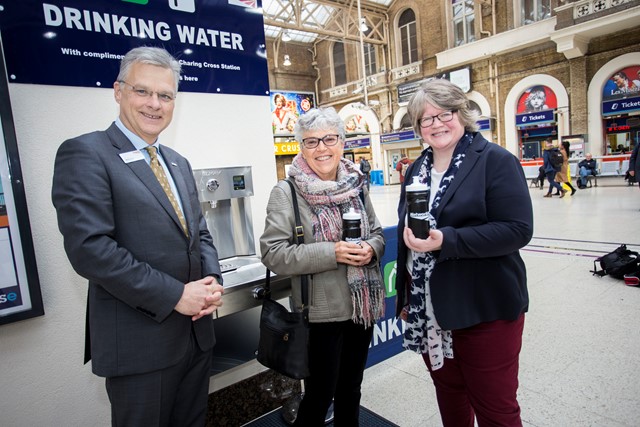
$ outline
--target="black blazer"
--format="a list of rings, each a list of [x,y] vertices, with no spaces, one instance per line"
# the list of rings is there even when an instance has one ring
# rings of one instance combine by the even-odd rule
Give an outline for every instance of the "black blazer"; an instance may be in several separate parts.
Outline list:
[[[629,170],[633,170],[635,173],[635,181],[640,183],[640,158],[639,153],[640,143],[637,142],[631,155],[629,165]]]
[[[185,283],[210,275],[220,276],[218,257],[201,211],[192,170],[187,160],[168,147],[161,146],[161,151],[177,187],[190,233],[190,239],[184,235],[176,214],[148,164],[142,159],[126,163],[120,155],[136,150],[128,139],[113,123],[106,131],[95,132],[65,141],[58,150],[54,171],[52,197],[68,258],[76,272],[89,280],[87,309],[88,335],[85,362],[92,358],[92,369],[95,374],[108,377],[148,372],[165,368],[176,363],[186,352],[192,325],[199,345],[205,351],[215,344],[212,316],[204,317],[195,322],[173,310],[183,292]]]
[[[430,280],[431,296],[435,314],[440,326],[446,330],[459,329],[494,320],[514,320],[529,308],[525,266],[518,251],[530,241],[533,231],[533,219],[532,204],[523,170],[517,158],[496,144],[490,143],[477,133],[466,153],[466,157],[435,213],[438,229],[443,232],[444,239]],[[405,187],[419,171],[427,150],[407,169],[407,178],[402,186],[398,211],[398,264],[396,280],[397,300],[397,315],[407,303],[410,275],[406,268],[408,250],[403,239],[406,211]]]

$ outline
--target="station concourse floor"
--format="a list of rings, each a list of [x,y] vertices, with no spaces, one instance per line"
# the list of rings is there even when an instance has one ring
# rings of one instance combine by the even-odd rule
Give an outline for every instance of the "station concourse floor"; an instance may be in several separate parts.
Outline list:
[[[626,286],[620,279],[592,277],[593,260],[625,242],[631,250],[640,251],[640,190],[637,185],[628,187],[623,178],[599,179],[599,186],[579,191],[573,196],[542,198],[548,189],[530,188],[534,212],[534,235],[532,241],[520,251],[527,267],[530,307],[526,316],[520,365],[518,398],[524,426],[549,427],[593,426],[604,427],[640,426],[640,288]],[[405,351],[367,369],[362,386],[362,406],[403,427],[430,427],[441,426],[433,385],[420,355]],[[395,225],[400,185],[371,186],[371,196],[379,219],[384,226]]]

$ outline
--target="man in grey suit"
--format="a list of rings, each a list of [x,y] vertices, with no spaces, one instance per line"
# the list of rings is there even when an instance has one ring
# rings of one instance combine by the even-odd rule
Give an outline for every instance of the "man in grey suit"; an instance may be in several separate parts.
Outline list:
[[[59,148],[55,162],[52,196],[68,259],[76,272],[89,280],[85,362],[91,359],[93,373],[106,379],[106,388],[111,404],[112,426],[203,426],[206,421],[211,352],[215,342],[212,314],[222,303],[221,271],[216,250],[201,211],[191,167],[187,160],[171,149],[158,143],[158,136],[171,122],[180,73],[180,64],[165,49],[141,47],[130,50],[123,59],[114,89],[115,100],[120,106],[119,116],[109,128],[67,140]]]

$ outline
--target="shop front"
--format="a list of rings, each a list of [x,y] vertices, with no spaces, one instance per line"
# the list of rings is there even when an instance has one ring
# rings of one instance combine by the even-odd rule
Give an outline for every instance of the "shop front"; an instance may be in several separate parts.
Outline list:
[[[355,137],[348,137],[345,139],[344,150],[344,157],[349,160],[357,164],[362,157],[371,163],[372,159],[371,152],[371,138],[368,136],[357,136]]]
[[[606,155],[623,155],[631,152],[640,139],[640,64],[621,68],[610,75],[603,88],[602,97],[601,119],[603,124],[603,140],[602,152]]]
[[[288,170],[291,165],[296,154],[298,154],[300,150],[300,144],[292,138],[274,138],[274,154],[276,157],[276,169],[278,180],[285,179],[288,175]]]
[[[383,152],[384,164],[385,168],[383,172],[385,177],[385,184],[400,184],[400,177],[396,167],[403,154],[406,154],[410,161],[414,161],[420,154],[423,148],[420,140],[415,134],[414,130],[404,130],[402,131],[388,133],[380,135],[381,145]]]
[[[544,147],[543,141],[548,140],[556,140],[558,137],[558,129],[556,117],[557,99],[553,90],[546,86],[542,85],[535,85],[528,88],[520,95],[517,107],[517,112],[515,120],[518,135],[519,147],[519,156],[521,160],[541,158]]]

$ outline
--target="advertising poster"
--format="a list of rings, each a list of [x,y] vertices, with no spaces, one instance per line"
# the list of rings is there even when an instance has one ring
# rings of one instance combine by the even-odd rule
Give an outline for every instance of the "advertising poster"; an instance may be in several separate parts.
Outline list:
[[[0,45],[0,325],[37,316],[43,315],[44,311],[29,221],[13,120],[1,44]]]
[[[20,83],[90,87],[113,87],[113,78],[118,72],[121,58],[131,49],[138,46],[152,46],[164,48],[180,61],[183,71],[180,84],[180,91],[265,96],[269,94],[265,39],[260,0],[93,0],[23,0],[3,3],[0,21],[9,82]]]
[[[603,93],[602,95],[603,101],[608,101],[614,99],[618,99],[630,97],[640,96],[640,65],[630,66],[619,70],[610,76],[603,89]]]
[[[369,125],[364,117],[358,114],[354,114],[346,118],[345,123],[345,130],[347,134],[366,134],[370,133]]]
[[[640,111],[640,65],[634,65],[619,70],[611,75],[605,84],[603,89],[602,100],[602,112],[603,116],[612,116],[632,113]]]
[[[557,99],[555,94],[549,87],[542,85],[536,85],[529,88],[520,96],[517,107],[517,114],[524,113],[538,112],[546,110],[555,110],[557,107]]]
[[[313,93],[300,92],[274,91],[270,95],[271,101],[272,123],[272,128],[274,135],[281,136],[293,136],[294,127],[298,117],[316,106]]]

